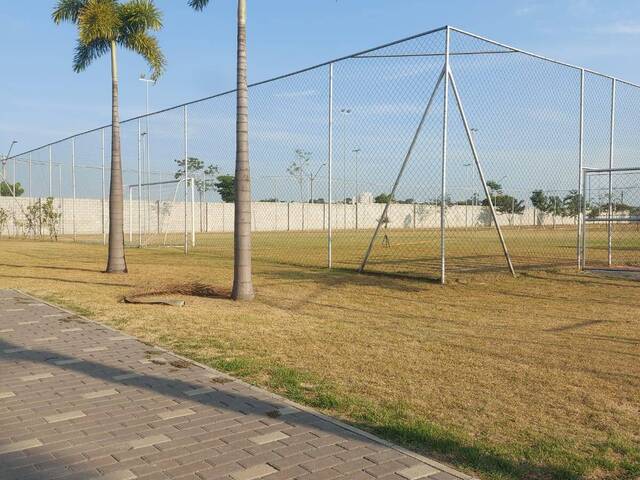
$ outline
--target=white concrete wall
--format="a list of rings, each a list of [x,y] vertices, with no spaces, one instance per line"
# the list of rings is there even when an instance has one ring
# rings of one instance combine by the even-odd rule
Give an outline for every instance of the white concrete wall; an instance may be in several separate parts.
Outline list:
[[[252,223],[254,231],[316,231],[328,229],[329,205],[318,204],[254,202],[252,206]],[[73,199],[54,199],[54,204],[63,214],[59,234],[70,235],[75,231],[78,235],[102,235],[103,208],[101,199],[76,199],[74,207]],[[158,232],[180,233],[184,231],[185,217],[185,204],[180,202],[153,202],[148,207],[143,201],[142,210],[144,227],[153,233]],[[438,206],[415,204],[392,204],[388,213],[389,229],[440,228],[440,210]],[[354,205],[334,204],[332,208],[333,229],[370,229],[375,227],[384,209],[384,204],[364,204]],[[196,232],[233,232],[234,216],[234,204],[225,203],[197,203],[193,205]],[[446,223],[449,228],[459,228],[491,225],[489,210],[485,207],[456,205],[447,207]],[[576,218],[542,214],[531,207],[519,215],[499,214],[498,220],[501,225],[526,226],[541,225],[575,225]],[[0,207],[9,213],[10,218],[1,234],[21,234],[12,221],[14,217],[19,221],[24,218],[20,205],[23,209],[38,199],[22,197],[15,201],[10,197],[0,197]],[[138,231],[139,206],[137,201],[125,201],[124,216],[125,233]],[[191,204],[187,204],[187,216],[189,228],[191,221]],[[106,219],[104,228],[108,229],[108,204],[104,210]]]

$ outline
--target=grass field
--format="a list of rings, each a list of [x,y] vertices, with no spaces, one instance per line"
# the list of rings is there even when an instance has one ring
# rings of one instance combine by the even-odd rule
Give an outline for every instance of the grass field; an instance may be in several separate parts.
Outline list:
[[[476,258],[461,233],[449,237],[451,249],[464,247],[457,263],[469,273],[454,272],[448,286],[407,278],[355,274],[340,268],[333,272],[300,266],[324,257],[322,234],[256,235],[255,287],[259,296],[253,304],[237,304],[223,297],[231,281],[230,236],[210,235],[205,246],[186,257],[177,249],[128,249],[129,275],[103,275],[106,249],[98,245],[4,240],[0,243],[0,287],[16,287],[58,303],[146,340],[165,346],[341,418],[486,479],[637,479],[640,473],[640,283],[577,273],[571,268],[522,269],[518,279],[504,274],[495,240],[486,233],[492,252],[480,235],[473,245],[482,255]],[[403,253],[393,250],[393,245],[405,245],[405,271],[438,266],[429,238],[437,239],[437,232],[417,237],[392,231],[392,248],[375,252],[378,269],[391,269]],[[551,264],[550,244],[567,251],[566,262],[574,258],[573,230],[538,230],[539,241],[518,246],[513,230],[510,241],[518,262],[542,265]],[[165,289],[180,290],[188,305],[183,308],[122,304],[119,299],[128,294]],[[335,260],[341,268],[359,261],[366,235],[335,232]],[[625,263],[634,262],[636,236],[628,235]],[[593,251],[602,252],[605,245],[599,237]],[[500,271],[478,267],[497,265]]]
[[[380,232],[372,250],[367,267],[367,272],[395,274],[435,280],[440,277],[440,231],[436,229],[388,229],[389,247],[382,244],[384,229]],[[503,227],[504,236],[516,270],[525,270],[576,265],[576,226],[558,226],[557,228],[521,227]],[[278,232],[254,232],[253,237],[253,252],[256,260],[272,263],[321,268],[327,265],[327,231],[282,231]],[[446,234],[447,273],[457,273],[504,271],[508,268],[495,228],[484,227],[464,229],[447,229]],[[338,269],[357,270],[360,266],[374,230],[337,230],[333,231],[332,250],[333,266]],[[615,266],[640,266],[640,224],[616,224],[614,228],[612,238]],[[587,258],[590,266],[602,267],[607,265],[607,233],[605,224],[589,224],[587,231]],[[196,250],[221,259],[229,258],[233,248],[233,236],[229,233],[198,233]],[[151,235],[143,237],[143,244],[153,246],[172,245],[177,247],[184,244],[184,235],[174,233],[167,236]],[[96,243],[103,239],[97,236],[83,236],[80,241]],[[133,234],[131,246],[138,246],[138,236]]]

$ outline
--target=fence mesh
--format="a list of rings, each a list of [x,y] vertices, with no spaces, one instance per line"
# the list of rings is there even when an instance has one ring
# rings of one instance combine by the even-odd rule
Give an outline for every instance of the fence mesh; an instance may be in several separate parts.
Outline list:
[[[491,205],[516,270],[576,264],[582,197],[590,212],[602,207],[600,176],[591,176],[581,192],[581,168],[639,167],[640,89],[635,85],[514,49],[452,28],[444,28],[250,87],[250,145],[252,196],[253,255],[256,261],[318,268],[327,266],[330,235],[333,267],[358,270],[366,256],[366,270],[435,278],[441,275],[443,242],[447,270],[455,273],[506,269],[506,262]],[[121,146],[125,192],[125,234],[128,246],[172,246],[199,250],[232,262],[233,182],[235,155],[235,92],[229,92],[121,123]],[[102,242],[108,230],[108,203],[111,130],[107,126],[4,160],[3,213],[2,234],[23,235],[24,209],[38,198],[52,197],[61,217],[59,230],[63,238]],[[621,262],[636,262],[638,237],[635,224],[615,224],[613,243]],[[614,192],[626,192],[615,208],[634,213],[640,206],[638,174],[616,175]],[[589,222],[585,244],[593,262],[601,262],[601,236],[611,222]],[[445,88],[448,92],[446,159],[444,155]],[[21,194],[12,202],[9,186],[19,183]]]

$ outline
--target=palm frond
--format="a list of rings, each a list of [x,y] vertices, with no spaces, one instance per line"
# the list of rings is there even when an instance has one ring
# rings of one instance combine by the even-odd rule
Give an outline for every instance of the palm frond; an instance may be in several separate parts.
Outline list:
[[[166,64],[166,60],[159,46],[157,39],[153,36],[145,32],[136,32],[136,33],[121,36],[118,40],[118,44],[139,54],[147,61],[151,70],[151,79],[156,80],[164,71]]]
[[[86,4],[78,18],[78,23],[79,37],[82,42],[88,45],[99,39],[115,41],[122,26],[122,20],[119,15],[117,1],[113,0],[86,0]]]
[[[119,11],[119,15],[122,20],[122,28],[129,33],[151,30],[157,31],[162,28],[162,12],[157,8],[152,0],[131,0],[118,6]]]
[[[102,39],[100,40],[96,40],[88,44],[85,43],[79,39],[75,50],[73,64],[73,68],[76,73],[83,72],[93,61],[106,53],[110,51],[110,42],[106,40]]]
[[[188,2],[189,6],[193,8],[198,11],[202,10],[208,5],[209,1],[210,0],[189,0]]]
[[[52,13],[52,20],[57,24],[68,21],[73,23],[77,23],[79,15],[87,0],[58,0],[58,1]]]

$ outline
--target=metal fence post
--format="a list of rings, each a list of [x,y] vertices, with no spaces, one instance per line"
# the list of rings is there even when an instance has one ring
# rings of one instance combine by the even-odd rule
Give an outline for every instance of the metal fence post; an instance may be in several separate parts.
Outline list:
[[[188,112],[186,104],[183,108],[183,131],[184,153],[184,183],[185,181],[184,190],[184,253],[187,254],[189,248],[188,241]]]
[[[328,193],[328,217],[327,240],[327,263],[328,269],[332,269],[332,208],[333,204],[332,191],[332,174],[333,152],[333,66],[332,62],[329,66],[329,115],[328,120],[329,124],[328,141],[328,181],[327,185]]]
[[[447,26],[445,33],[445,65],[443,119],[442,132],[442,157],[441,180],[440,222],[441,237],[440,242],[441,246],[440,250],[441,258],[441,283],[445,285],[446,279],[446,234],[445,230],[446,226],[446,182],[448,127],[448,106],[449,84],[449,73],[450,69],[449,64],[450,34],[450,30]]]
[[[75,137],[71,139],[72,151],[72,211],[72,229],[74,243],[77,239],[76,234],[76,183],[75,160]]]
[[[101,174],[102,192],[102,223],[103,245],[107,245],[106,234],[106,203],[105,170],[105,137],[104,128],[101,131],[101,150],[102,170]]]
[[[48,168],[49,172],[49,197],[53,197],[52,182],[52,148],[51,144],[48,148],[49,154],[49,163]]]
[[[584,142],[584,85],[585,73],[584,69],[580,69],[580,84],[579,107],[579,142],[578,161],[579,165],[578,180],[578,213],[577,236],[577,262],[578,270],[582,270],[582,246],[584,242],[584,238],[582,228],[583,218],[584,188],[583,180]]]
[[[195,179],[196,178],[192,177],[191,182],[191,247],[195,247],[196,242],[195,223]]]
[[[138,130],[137,145],[138,167],[138,193],[137,197],[138,205],[138,245],[141,249],[142,245],[142,170],[141,145],[142,141],[141,132],[141,121],[142,120],[138,119]]]
[[[129,242],[132,243],[133,239],[133,230],[132,209],[132,205],[133,201],[132,192],[132,187],[133,186],[129,185],[129,203],[128,207],[129,217],[128,221],[129,227]]]
[[[616,80],[612,78],[611,97],[611,120],[610,127],[609,150],[609,169],[613,169],[614,159],[614,146],[615,124],[615,117],[616,109],[615,111],[616,95]],[[608,266],[612,266],[612,223],[611,219],[613,215],[612,200],[612,172],[609,172],[608,177],[608,227],[607,231],[608,239]]]
[[[30,200],[28,201],[31,201],[32,195],[32,153],[29,153],[28,160],[28,195]]]

